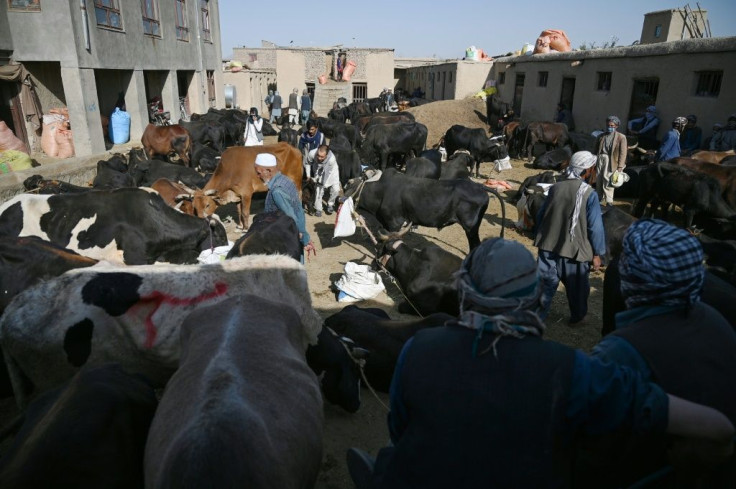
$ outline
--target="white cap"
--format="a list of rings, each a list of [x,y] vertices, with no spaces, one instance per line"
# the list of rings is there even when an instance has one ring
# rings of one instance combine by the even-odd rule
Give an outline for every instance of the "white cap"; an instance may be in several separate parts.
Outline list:
[[[271,154],[267,153],[261,153],[256,156],[255,164],[259,166],[266,167],[277,167],[277,161],[275,156]]]

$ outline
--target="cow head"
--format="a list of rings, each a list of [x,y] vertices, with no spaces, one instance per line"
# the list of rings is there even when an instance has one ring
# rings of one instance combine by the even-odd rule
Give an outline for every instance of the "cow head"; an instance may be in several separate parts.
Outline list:
[[[220,203],[215,189],[211,189],[205,191],[199,190],[195,190],[191,195],[194,212],[195,216],[204,218],[213,215],[215,211]]]
[[[386,267],[389,261],[404,242],[403,237],[411,230],[412,224],[411,222],[404,224],[399,231],[387,234],[380,230],[377,233],[379,239],[382,243],[381,249],[377,255],[376,260],[381,266]]]

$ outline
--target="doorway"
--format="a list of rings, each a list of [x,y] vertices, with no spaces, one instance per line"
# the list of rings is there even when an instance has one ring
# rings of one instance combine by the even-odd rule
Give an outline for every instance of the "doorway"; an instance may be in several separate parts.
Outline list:
[[[575,85],[575,77],[563,77],[561,93],[559,102],[563,104],[572,112],[573,108],[574,95]]]
[[[523,91],[525,80],[525,73],[517,73],[515,79],[514,93],[512,105],[515,113],[519,117],[521,114],[522,101],[523,95]]]
[[[643,116],[647,107],[651,105],[656,105],[656,101],[657,97],[659,80],[658,78],[647,78],[645,79],[635,79],[632,91],[628,120],[638,118]]]

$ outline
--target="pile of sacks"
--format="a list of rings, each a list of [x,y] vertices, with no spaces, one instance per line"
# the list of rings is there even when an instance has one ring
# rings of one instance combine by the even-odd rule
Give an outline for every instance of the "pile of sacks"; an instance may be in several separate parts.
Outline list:
[[[49,156],[59,158],[69,158],[75,155],[72,133],[70,128],[68,111],[65,107],[59,109],[51,109],[48,114],[43,114],[43,129],[41,139],[41,146],[43,151]]]
[[[4,121],[0,121],[0,174],[31,168],[31,160],[28,150],[25,145],[13,132]]]

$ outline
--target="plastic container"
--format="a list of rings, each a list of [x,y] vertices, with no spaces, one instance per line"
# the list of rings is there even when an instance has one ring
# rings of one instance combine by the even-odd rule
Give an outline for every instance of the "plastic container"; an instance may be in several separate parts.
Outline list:
[[[130,138],[130,116],[127,112],[123,111],[118,107],[116,107],[110,118],[110,124],[109,128],[110,136],[110,140],[115,144],[120,144],[127,143]]]
[[[350,81],[352,74],[354,73],[357,66],[355,62],[353,61],[347,61],[347,63],[343,71],[342,80],[345,81]]]
[[[318,75],[318,80],[319,84],[323,85],[326,84],[327,80],[327,76],[323,74],[319,76]]]
[[[521,53],[523,55],[532,54],[535,46],[529,43],[525,43],[522,48]]]

